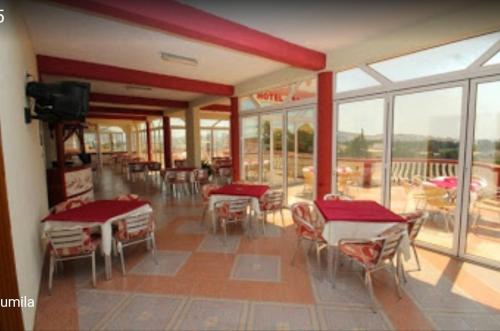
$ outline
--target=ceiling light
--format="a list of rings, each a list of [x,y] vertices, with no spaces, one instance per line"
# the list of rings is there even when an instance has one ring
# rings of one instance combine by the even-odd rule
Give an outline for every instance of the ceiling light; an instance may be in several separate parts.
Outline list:
[[[161,52],[161,58],[162,60],[181,64],[193,66],[197,66],[199,61],[194,58],[187,57],[170,53],[165,52]]]
[[[152,89],[151,87],[141,86],[131,85],[127,85],[124,87],[128,90],[134,90],[147,91],[151,91]]]

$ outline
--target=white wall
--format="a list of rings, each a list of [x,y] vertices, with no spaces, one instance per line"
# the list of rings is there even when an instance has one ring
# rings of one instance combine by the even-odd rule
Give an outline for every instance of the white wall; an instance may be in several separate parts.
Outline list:
[[[33,75],[37,75],[36,60],[30,39],[23,21],[16,14],[16,9],[10,1],[7,5],[4,0],[0,0],[0,8],[5,10],[5,22],[0,25],[0,125],[2,137],[11,225],[18,281],[21,296],[37,299],[39,290],[42,265],[42,254],[40,242],[40,220],[47,212],[47,194],[43,148],[40,141],[39,121],[34,121],[28,125],[24,123],[23,107],[25,106],[25,76],[26,70]],[[32,329],[35,316],[35,308],[24,308],[23,313],[24,324],[26,329]]]

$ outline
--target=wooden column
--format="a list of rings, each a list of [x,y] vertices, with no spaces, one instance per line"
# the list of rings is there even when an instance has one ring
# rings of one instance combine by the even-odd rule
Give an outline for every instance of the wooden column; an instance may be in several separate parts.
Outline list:
[[[319,73],[318,76],[317,131],[316,171],[315,175],[316,179],[316,198],[320,199],[325,194],[331,192],[332,187],[332,154],[333,132],[333,73],[331,71]]]
[[[151,161],[152,159],[151,140],[151,126],[149,120],[146,120],[146,135],[147,149],[147,153],[148,161]]]
[[[164,115],[163,118],[163,138],[164,158],[164,162],[165,168],[171,168],[172,166],[172,159],[171,154],[172,156],[171,147],[171,130],[169,117]]]
[[[233,181],[240,181],[240,152],[239,115],[239,106],[237,97],[230,97],[230,104],[231,116],[230,121],[231,153],[233,172]]]

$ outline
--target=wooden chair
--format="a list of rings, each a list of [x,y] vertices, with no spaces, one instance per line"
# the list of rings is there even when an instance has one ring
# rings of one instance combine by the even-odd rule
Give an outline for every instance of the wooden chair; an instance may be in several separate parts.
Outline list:
[[[91,232],[89,228],[75,227],[67,228],[51,229],[46,232],[50,254],[49,277],[49,292],[51,293],[52,289],[54,272],[57,262],[86,258],[91,258],[92,268],[92,283],[95,288],[96,284],[95,252],[100,241],[100,238],[92,237]]]
[[[154,220],[151,214],[141,214],[143,215],[131,216],[116,222],[117,230],[114,235],[114,241],[116,246],[116,250],[120,256],[121,266],[123,275],[126,275],[124,256],[124,248],[129,246],[138,244],[144,242],[151,246],[151,252],[155,263],[158,264],[156,257],[156,248],[154,232],[155,230],[155,225]]]

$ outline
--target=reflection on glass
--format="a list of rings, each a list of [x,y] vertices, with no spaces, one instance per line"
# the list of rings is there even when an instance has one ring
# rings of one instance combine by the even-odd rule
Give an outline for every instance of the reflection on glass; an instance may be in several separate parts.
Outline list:
[[[472,159],[472,176],[470,180],[470,202],[466,249],[466,253],[493,260],[500,261],[499,251],[500,247],[500,193],[499,189],[500,181],[500,98],[500,81],[482,83],[477,85],[476,119],[474,133],[474,141]]]
[[[288,123],[286,140],[288,153],[287,158],[287,183],[288,205],[304,200],[309,201],[313,199],[315,187],[314,168],[314,139],[315,135],[314,122],[315,112],[312,108],[307,110],[289,111],[287,114],[287,123]]]
[[[276,114],[262,115],[261,120],[261,140],[262,162],[262,182],[267,184],[276,189],[281,188],[283,184],[283,148],[282,144],[283,122],[283,118],[281,113]]]
[[[339,104],[337,142],[337,166],[336,170],[337,182],[337,191],[357,199],[366,199],[382,202],[382,182],[383,140],[384,99],[374,99]]]
[[[242,134],[243,138],[242,151],[241,151],[243,158],[243,173],[242,180],[250,182],[257,182],[259,179],[259,162],[258,153],[259,149],[258,142],[258,116],[253,116],[251,117],[243,117],[241,121],[242,125]]]
[[[404,212],[411,212],[418,209],[428,211],[430,216],[420,232],[419,240],[448,248],[452,248],[453,232],[455,222],[456,202],[456,191],[461,182],[457,177],[460,137],[460,127],[462,103],[462,87],[453,87],[444,89],[396,96],[394,102],[394,124],[392,143],[391,186],[391,209],[399,213]]]

